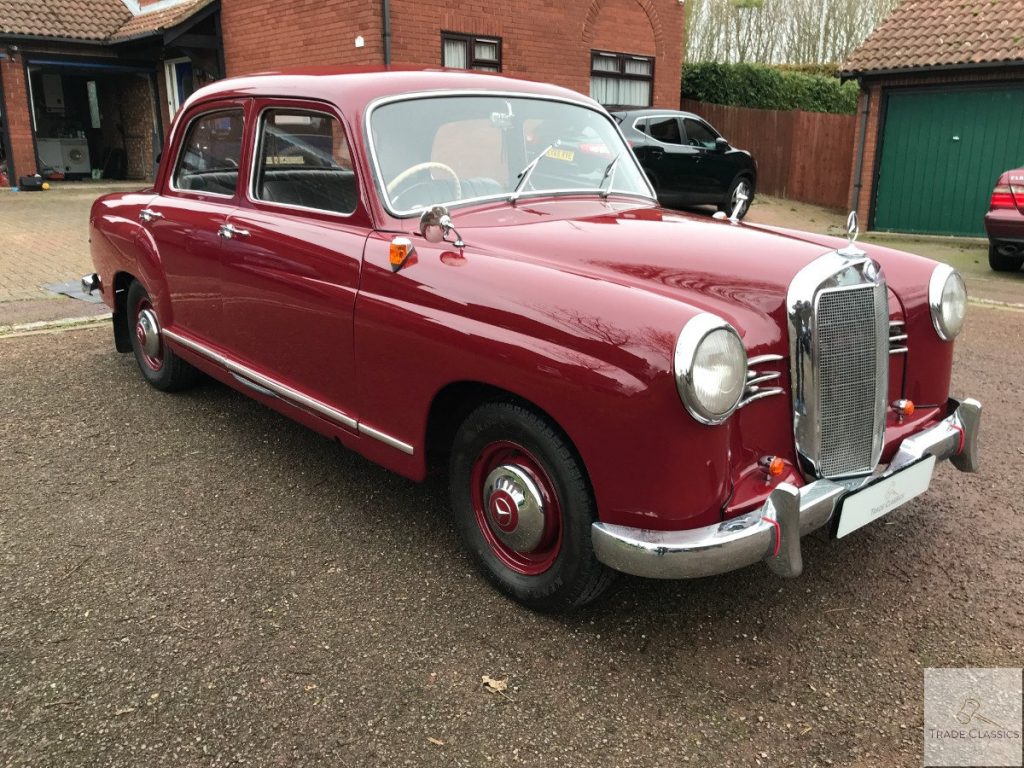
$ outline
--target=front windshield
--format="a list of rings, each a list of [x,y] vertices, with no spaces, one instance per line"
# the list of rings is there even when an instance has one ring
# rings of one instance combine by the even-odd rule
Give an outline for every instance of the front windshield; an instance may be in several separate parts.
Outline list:
[[[568,192],[619,193],[651,197],[650,189],[631,151],[606,115],[580,105],[549,100],[491,95],[419,97],[385,104],[371,111],[370,132],[381,183],[391,210],[401,216],[438,204],[451,205],[470,200]]]

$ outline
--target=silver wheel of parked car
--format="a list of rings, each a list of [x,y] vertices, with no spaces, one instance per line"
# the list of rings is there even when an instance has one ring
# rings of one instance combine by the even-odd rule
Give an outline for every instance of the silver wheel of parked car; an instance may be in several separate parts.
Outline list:
[[[719,205],[719,209],[731,216],[743,196],[747,197],[738,213],[738,218],[743,219],[748,212],[754,199],[754,190],[752,182],[747,177],[740,177],[734,181],[730,189],[726,201]]]

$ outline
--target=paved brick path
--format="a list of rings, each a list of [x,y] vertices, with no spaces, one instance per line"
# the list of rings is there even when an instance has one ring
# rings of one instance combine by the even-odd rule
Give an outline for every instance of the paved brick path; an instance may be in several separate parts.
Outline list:
[[[70,183],[57,186],[46,192],[12,192],[8,189],[0,189],[0,303],[24,300],[55,298],[41,286],[78,278],[92,270],[88,244],[88,215],[92,201],[100,195],[113,190],[139,188],[143,182],[113,184]]]

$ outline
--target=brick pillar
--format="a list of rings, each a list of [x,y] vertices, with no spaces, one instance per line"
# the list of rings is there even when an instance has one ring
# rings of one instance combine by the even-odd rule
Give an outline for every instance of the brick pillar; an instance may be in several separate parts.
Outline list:
[[[10,142],[11,158],[9,158],[9,172],[13,169],[14,173],[9,173],[12,186],[17,185],[17,177],[36,174],[36,161],[31,119],[24,65],[19,58],[14,60],[8,59],[0,60],[0,77],[3,85],[4,111]]]

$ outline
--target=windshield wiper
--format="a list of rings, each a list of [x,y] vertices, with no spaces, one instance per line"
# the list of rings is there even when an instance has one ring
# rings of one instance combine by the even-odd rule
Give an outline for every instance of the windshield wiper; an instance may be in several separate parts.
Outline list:
[[[528,164],[519,174],[519,180],[509,197],[509,202],[514,204],[520,195],[523,189],[540,161],[556,145],[552,144],[547,147]]]
[[[600,185],[600,196],[605,199],[611,194],[614,178],[618,163],[622,154],[621,152],[615,156],[605,168]],[[607,189],[604,187],[607,181]]]

